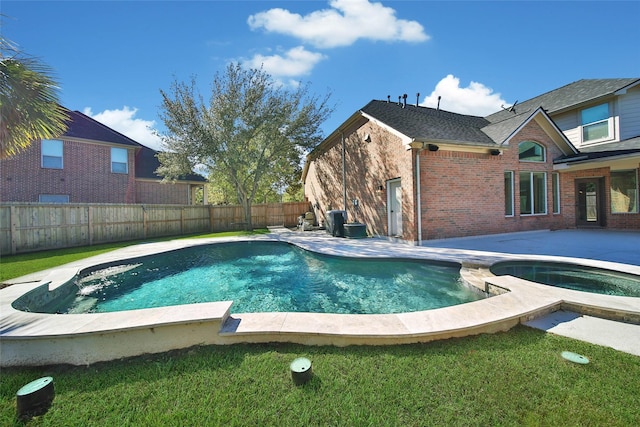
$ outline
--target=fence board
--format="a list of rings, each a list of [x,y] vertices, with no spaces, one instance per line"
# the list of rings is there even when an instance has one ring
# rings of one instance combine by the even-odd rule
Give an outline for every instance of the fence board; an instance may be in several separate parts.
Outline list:
[[[238,205],[217,206],[175,205],[90,204],[3,203],[0,207],[0,254],[16,254],[43,250],[158,237],[199,233],[238,230],[245,228],[244,210]],[[308,202],[261,204],[252,206],[252,221],[254,229],[270,226],[296,227],[300,216],[310,209]]]

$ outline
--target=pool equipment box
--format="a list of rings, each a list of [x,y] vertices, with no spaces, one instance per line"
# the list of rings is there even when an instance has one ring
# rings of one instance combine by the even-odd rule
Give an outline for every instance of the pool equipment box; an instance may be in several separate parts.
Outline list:
[[[329,210],[326,215],[326,229],[327,233],[335,237],[344,237],[344,225],[347,220],[347,212],[343,210]]]

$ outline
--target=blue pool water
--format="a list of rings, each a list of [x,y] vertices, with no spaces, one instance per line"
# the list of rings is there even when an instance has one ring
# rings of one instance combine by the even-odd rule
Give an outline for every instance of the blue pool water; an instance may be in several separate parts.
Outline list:
[[[507,261],[494,264],[489,270],[496,275],[509,275],[536,282],[558,287],[586,292],[611,295],[640,297],[640,277],[634,275],[603,269],[564,263],[533,261]]]
[[[108,312],[216,301],[233,301],[232,313],[258,312],[297,312],[375,314],[419,311],[459,304],[485,298],[484,294],[465,285],[459,275],[459,265],[406,260],[357,259],[319,255],[285,243],[275,242],[236,242],[199,246],[141,258],[94,272],[75,281],[79,288],[77,296],[66,306],[54,308],[57,313]]]

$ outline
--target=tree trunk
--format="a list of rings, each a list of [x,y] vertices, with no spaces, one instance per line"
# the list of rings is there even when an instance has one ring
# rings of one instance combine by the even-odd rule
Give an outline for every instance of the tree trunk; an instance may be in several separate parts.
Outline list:
[[[252,205],[251,201],[248,199],[243,199],[241,202],[244,212],[244,227],[245,231],[249,231],[253,230],[251,209]]]

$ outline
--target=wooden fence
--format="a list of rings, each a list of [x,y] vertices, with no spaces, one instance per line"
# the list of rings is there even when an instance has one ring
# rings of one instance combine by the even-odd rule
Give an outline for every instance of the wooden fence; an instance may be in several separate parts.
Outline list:
[[[167,236],[172,236],[243,229],[245,225],[244,214],[241,206],[163,205],[99,204],[55,204],[3,203],[0,207],[0,254],[16,254],[43,250]],[[252,223],[254,228],[264,228],[268,226],[278,226],[293,227],[297,225],[299,216],[309,210],[309,202],[294,202],[296,203],[258,204],[252,207]]]

